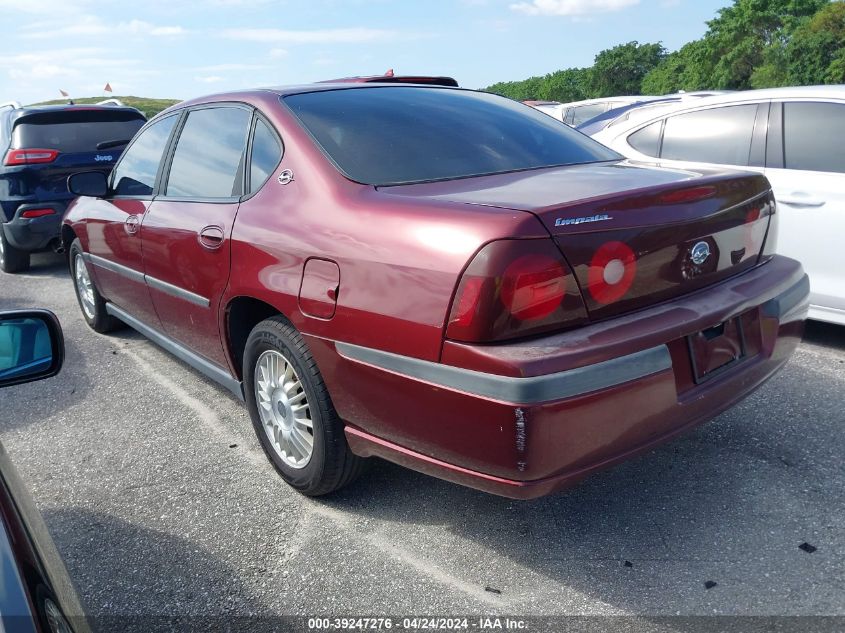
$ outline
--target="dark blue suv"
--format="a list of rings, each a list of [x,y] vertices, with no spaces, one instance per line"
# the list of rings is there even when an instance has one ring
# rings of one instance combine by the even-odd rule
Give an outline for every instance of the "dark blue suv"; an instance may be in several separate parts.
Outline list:
[[[17,103],[0,104],[0,238],[0,270],[9,273],[24,271],[29,267],[30,253],[60,247],[60,230],[62,217],[67,205],[74,196],[68,192],[66,182],[69,175],[82,171],[100,170],[108,174],[129,141],[146,120],[141,111],[110,101],[95,105],[63,105],[22,107]]]

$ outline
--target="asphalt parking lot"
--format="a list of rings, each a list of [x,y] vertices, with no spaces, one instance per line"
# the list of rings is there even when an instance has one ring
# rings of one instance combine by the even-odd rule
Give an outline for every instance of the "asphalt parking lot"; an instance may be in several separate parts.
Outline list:
[[[130,329],[107,337],[90,331],[81,318],[62,258],[39,255],[30,274],[0,277],[0,309],[43,306],[58,313],[66,333],[67,356],[64,371],[53,379],[0,392],[0,438],[28,484],[92,616],[155,615],[173,616],[406,614],[629,615],[845,615],[845,328],[811,324],[803,344],[787,368],[746,401],[682,439],[590,479],[567,493],[531,502],[515,502],[455,486],[384,463],[376,463],[357,484],[326,500],[299,497],[278,478],[260,450],[244,408],[228,394]],[[798,547],[805,542],[818,549],[809,553]]]

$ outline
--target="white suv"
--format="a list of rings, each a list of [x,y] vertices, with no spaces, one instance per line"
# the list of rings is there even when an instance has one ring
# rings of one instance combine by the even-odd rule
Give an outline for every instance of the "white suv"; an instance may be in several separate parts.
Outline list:
[[[770,89],[732,93],[645,111],[595,134],[595,139],[633,159],[678,168],[721,165],[764,173],[771,183],[779,205],[780,221],[778,252],[801,261],[811,280],[811,301],[810,318],[845,325],[845,265],[838,260],[839,254],[845,254],[845,86],[810,87]]]

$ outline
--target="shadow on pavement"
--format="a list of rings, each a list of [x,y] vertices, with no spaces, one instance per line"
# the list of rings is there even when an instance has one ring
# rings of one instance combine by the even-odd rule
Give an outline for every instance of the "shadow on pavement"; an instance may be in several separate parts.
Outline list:
[[[262,615],[263,609],[252,600],[240,582],[236,571],[197,544],[165,532],[139,526],[115,517],[79,508],[44,511],[44,517],[52,534],[61,534],[61,553],[70,576],[78,587],[88,589],[80,597],[95,631],[199,630],[194,625],[206,618],[210,631],[232,618],[236,623],[239,616]],[[247,625],[249,619],[243,618],[242,624]],[[239,630],[237,625],[228,630]]]
[[[807,321],[805,325],[804,341],[813,344],[845,350],[845,326],[817,321]]]

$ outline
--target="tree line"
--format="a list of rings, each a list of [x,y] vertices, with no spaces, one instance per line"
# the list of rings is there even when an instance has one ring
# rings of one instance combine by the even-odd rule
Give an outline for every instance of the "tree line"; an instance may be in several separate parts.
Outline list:
[[[836,84],[845,83],[845,0],[734,0],[732,5],[719,10],[716,17],[707,23],[708,29],[702,38],[688,43],[675,52],[668,52],[661,43],[628,42],[602,51],[596,55],[593,66],[586,68],[569,68],[519,81],[499,82],[485,89],[518,100],[551,100],[565,102],[608,96],[645,94],[658,95],[684,91],[723,89],[738,90],[796,85]]]

